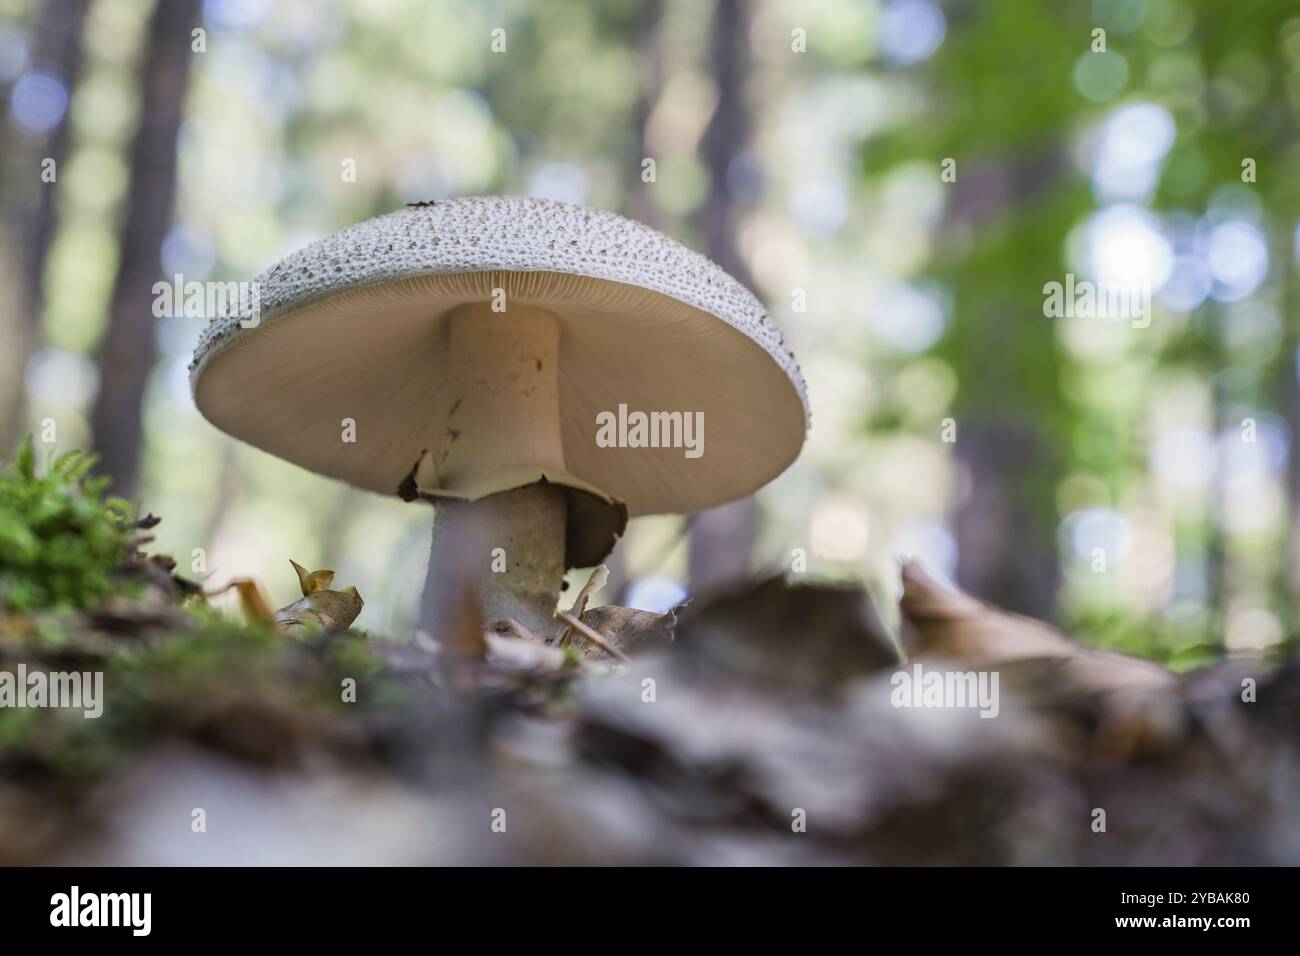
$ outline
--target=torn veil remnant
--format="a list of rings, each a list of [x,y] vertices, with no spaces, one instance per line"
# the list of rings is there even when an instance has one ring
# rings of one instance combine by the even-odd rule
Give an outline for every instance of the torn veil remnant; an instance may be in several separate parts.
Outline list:
[[[800,452],[808,424],[804,385],[792,355],[755,296],[715,264],[647,227],[610,213],[547,200],[483,197],[411,206],[345,230],[289,256],[260,277],[260,321],[241,326],[237,314],[215,319],[202,336],[191,371],[196,403],[207,419],[232,435],[304,467],[382,493],[429,500],[437,506],[429,576],[465,556],[446,553],[456,524],[477,523],[483,553],[470,556],[486,618],[514,618],[539,635],[554,631],[552,614],[565,568],[597,565],[610,551],[631,515],[696,512],[750,494],[784,470]],[[597,441],[598,423],[626,409],[678,422],[688,416],[708,429],[707,454],[687,454],[670,444]],[[353,440],[340,439],[349,421]]]

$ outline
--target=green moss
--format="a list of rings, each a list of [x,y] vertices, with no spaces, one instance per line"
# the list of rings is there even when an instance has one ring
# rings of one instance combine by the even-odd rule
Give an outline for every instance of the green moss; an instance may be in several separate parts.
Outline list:
[[[130,552],[134,530],[131,504],[105,495],[110,479],[87,476],[97,457],[81,452],[73,451],[56,458],[43,475],[38,474],[30,435],[22,444],[13,463],[0,476],[0,608],[11,611],[83,609],[93,607],[114,589],[114,574]]]
[[[279,635],[269,623],[234,622],[203,603],[185,603],[188,591],[181,583],[144,572],[156,569],[136,549],[139,527],[128,503],[106,496],[108,478],[88,477],[95,456],[75,452],[59,457],[40,475],[30,438],[0,476],[0,645],[9,660],[25,662],[29,669],[70,670],[103,674],[103,715],[90,720],[80,710],[0,707],[0,770],[28,770],[74,781],[94,779],[152,740],[169,736],[190,736],[212,745],[223,724],[256,714],[257,738],[295,739],[296,734],[317,732],[344,709],[339,687],[346,676],[367,683],[381,670],[365,639],[353,634]],[[95,620],[107,597],[131,599],[114,603],[114,627],[104,631]],[[257,741],[238,727],[224,745],[256,747]],[[380,697],[377,683],[359,696],[364,701]],[[138,627],[129,627],[133,606],[140,608]],[[151,588],[148,602],[132,603]]]
[[[0,708],[0,767],[29,766],[71,780],[93,778],[112,769],[118,761],[151,740],[168,735],[205,737],[210,721],[252,710],[259,714],[261,734],[277,734],[277,725],[316,724],[350,708],[340,700],[341,679],[350,676],[365,685],[381,668],[362,640],[347,634],[319,634],[291,637],[275,633],[269,626],[238,624],[205,607],[186,608],[174,627],[143,639],[124,639],[99,660],[77,664],[77,670],[103,672],[103,714],[98,719],[87,719],[77,710]],[[381,681],[358,696],[362,700],[378,701]],[[56,659],[44,664],[53,670],[68,667]],[[37,656],[29,666],[42,666]]]

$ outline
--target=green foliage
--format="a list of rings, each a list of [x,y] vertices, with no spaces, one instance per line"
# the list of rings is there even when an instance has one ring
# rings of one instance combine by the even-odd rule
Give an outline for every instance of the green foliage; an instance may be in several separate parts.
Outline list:
[[[0,608],[20,612],[42,609],[64,610],[92,607],[111,591],[114,573],[130,552],[132,532],[132,505],[120,499],[104,496],[110,479],[103,477],[87,477],[97,457],[76,450],[56,458],[43,476],[38,474],[30,435],[20,446],[13,464],[0,475]]]

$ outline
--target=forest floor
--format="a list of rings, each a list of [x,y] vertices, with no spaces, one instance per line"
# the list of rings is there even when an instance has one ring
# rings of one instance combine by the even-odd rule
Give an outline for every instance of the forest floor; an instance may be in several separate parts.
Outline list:
[[[1084,645],[1038,622],[1001,612],[936,582],[917,565],[904,566],[899,634],[891,633],[860,588],[769,579],[663,617],[577,604],[575,616],[619,653],[602,650],[575,628],[563,646],[466,613],[409,639],[235,621],[212,610],[166,559],[143,552],[153,520],[131,521],[72,458],[40,477],[20,460],[0,490],[0,864],[556,864],[1269,864],[1300,863],[1300,671],[1294,655],[1270,662],[1230,659],[1187,673]],[[100,712],[5,702],[3,674],[20,696],[17,674],[102,676]]]

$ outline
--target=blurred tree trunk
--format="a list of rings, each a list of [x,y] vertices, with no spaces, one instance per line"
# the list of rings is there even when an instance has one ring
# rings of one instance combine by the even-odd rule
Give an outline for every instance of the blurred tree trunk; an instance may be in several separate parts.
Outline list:
[[[142,436],[142,409],[145,387],[156,356],[152,287],[161,272],[160,249],[171,222],[176,185],[177,143],[191,59],[191,31],[197,24],[199,0],[158,0],[149,23],[141,75],[141,117],[131,151],[129,188],[119,242],[120,260],[109,308],[109,323],[100,353],[101,384],[92,417],[95,447],[103,456],[102,469],[114,479],[114,492],[128,498],[136,493]]]
[[[1300,363],[1300,319],[1295,310],[1300,301],[1300,281],[1293,257],[1293,237],[1300,226],[1288,222],[1287,228],[1279,229],[1274,248],[1274,261],[1278,263],[1281,274],[1279,285],[1279,311],[1283,325],[1283,336],[1277,362],[1277,398],[1287,425],[1289,438],[1285,480],[1287,526],[1286,555],[1280,564],[1278,590],[1289,606],[1290,614],[1283,620],[1293,620],[1300,602]]]
[[[7,277],[17,277],[10,282],[4,328],[0,330],[0,439],[0,449],[10,449],[24,429],[24,365],[41,340],[41,321],[44,306],[43,279],[56,224],[55,193],[58,183],[42,181],[43,160],[53,159],[55,175],[62,175],[71,137],[69,122],[71,99],[81,72],[84,26],[89,0],[46,0],[39,7],[30,40],[30,70],[50,74],[62,84],[69,97],[68,107],[51,130],[40,134],[17,129],[12,121],[4,128],[6,165],[3,180],[6,233],[21,248],[5,249]]]
[[[1045,506],[1026,481],[1026,477],[1052,471],[1045,450],[1029,424],[1012,421],[983,421],[962,419],[955,449],[959,468],[959,485],[965,486],[954,517],[954,531],[958,546],[957,583],[961,588],[991,602],[1046,621],[1055,617],[1055,604],[1059,581],[1059,566],[1053,527],[1043,528],[1043,507],[1052,508],[1050,500]]]
[[[990,283],[997,270],[983,267],[980,252],[964,258],[976,281],[965,281],[951,332],[957,333],[945,352],[963,388],[953,412],[959,428],[955,448],[959,492],[952,521],[958,555],[955,579],[962,588],[1007,610],[1054,621],[1060,580],[1055,489],[1063,476],[1056,404],[1060,397],[1056,327],[1041,315],[1042,301],[1035,284]],[[1030,275],[1060,276],[1066,270],[1057,245],[1043,240],[1058,233],[1059,220],[1042,212],[1050,195],[1068,173],[1068,156],[1060,141],[1052,141],[1017,155],[997,155],[965,166],[939,232],[978,231],[987,223],[1018,218],[1022,224],[996,241],[999,253]]]
[[[1204,641],[1207,646],[1225,647],[1226,615],[1234,588],[1232,580],[1232,555],[1224,521],[1229,494],[1225,461],[1217,449],[1220,436],[1234,427],[1228,414],[1232,405],[1223,376],[1210,372],[1212,407],[1212,436],[1216,443],[1208,500],[1205,589],[1205,601],[1208,611]],[[1223,368],[1230,364],[1221,331],[1228,322],[1227,315],[1220,314],[1210,346],[1214,351],[1213,369]]]
[[[711,48],[712,76],[717,96],[717,105],[701,140],[703,160],[710,174],[710,189],[699,218],[699,225],[704,237],[707,254],[727,271],[749,287],[753,287],[752,279],[735,243],[735,209],[726,180],[734,157],[746,150],[752,121],[744,95],[751,67],[749,50],[751,18],[749,0],[719,0],[712,25]]]
[[[750,36],[751,12],[748,0],[719,0],[715,9],[711,39],[711,65],[718,101],[701,143],[704,162],[710,174],[710,189],[699,218],[707,255],[751,289],[754,285],[735,243],[735,212],[726,177],[736,155],[745,149],[750,131],[750,117],[744,96],[750,68]],[[757,536],[758,507],[752,497],[700,513],[691,528],[689,546],[689,589],[694,595],[724,588],[748,576],[751,553]]]
[[[644,159],[653,157],[648,139],[648,124],[663,88],[664,71],[661,24],[664,0],[646,0],[641,9],[636,28],[639,45],[638,63],[640,72],[638,96],[633,111],[633,122],[637,135],[636,151],[629,181],[629,191],[633,200],[631,216],[651,226],[658,226],[658,208],[651,198],[651,191],[657,184],[643,182],[642,177]]]

